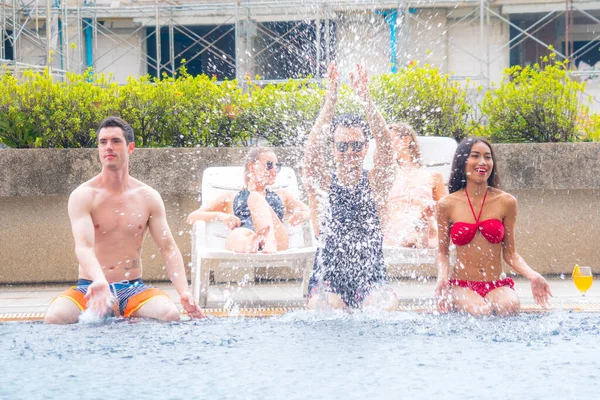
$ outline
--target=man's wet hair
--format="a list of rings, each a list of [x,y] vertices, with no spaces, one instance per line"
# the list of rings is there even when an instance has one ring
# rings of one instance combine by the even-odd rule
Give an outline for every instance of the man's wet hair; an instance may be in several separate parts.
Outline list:
[[[334,143],[334,136],[335,130],[339,127],[343,127],[352,128],[356,127],[361,128],[365,137],[365,141],[368,141],[370,137],[370,129],[368,124],[366,120],[357,114],[344,114],[334,118],[331,124],[330,129],[330,142]]]
[[[95,135],[98,136],[100,131],[104,128],[111,127],[118,127],[122,129],[127,144],[135,141],[134,133],[132,128],[127,122],[120,118],[115,116],[111,116],[104,119],[100,124]]]

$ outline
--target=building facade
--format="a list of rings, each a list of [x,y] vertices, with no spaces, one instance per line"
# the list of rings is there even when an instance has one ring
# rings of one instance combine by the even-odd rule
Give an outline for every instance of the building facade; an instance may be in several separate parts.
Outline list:
[[[49,67],[58,78],[68,72],[82,73],[91,67],[95,73],[110,74],[116,82],[125,83],[130,76],[176,74],[184,64],[190,74],[205,73],[219,80],[232,78],[271,81],[309,76],[322,77],[330,60],[336,60],[344,78],[356,63],[365,64],[371,74],[397,71],[412,62],[432,65],[462,81],[469,80],[486,88],[502,79],[502,70],[510,66],[535,63],[553,47],[560,59],[572,59],[573,76],[587,81],[587,91],[594,99],[594,108],[600,109],[600,79],[595,78],[600,69],[600,1],[507,0],[487,1],[432,1],[254,0],[235,1],[59,0],[0,0],[0,23],[2,30],[0,53],[1,63],[9,70]]]

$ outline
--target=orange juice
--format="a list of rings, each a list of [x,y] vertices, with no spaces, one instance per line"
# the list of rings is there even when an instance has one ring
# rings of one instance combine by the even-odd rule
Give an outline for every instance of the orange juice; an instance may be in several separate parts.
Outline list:
[[[589,290],[593,282],[593,276],[573,276],[573,280],[575,285],[579,291],[584,293],[588,290]]]

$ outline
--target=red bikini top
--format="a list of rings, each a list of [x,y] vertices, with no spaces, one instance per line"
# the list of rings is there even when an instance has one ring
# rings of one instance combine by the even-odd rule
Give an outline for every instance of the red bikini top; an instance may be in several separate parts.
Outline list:
[[[485,239],[494,244],[501,243],[504,237],[505,229],[502,221],[495,219],[490,219],[482,221],[479,221],[487,195],[487,190],[483,199],[479,216],[475,217],[475,212],[466,189],[465,190],[468,202],[476,222],[475,223],[457,222],[453,224],[450,234],[453,243],[458,246],[462,246],[471,242],[479,229]]]

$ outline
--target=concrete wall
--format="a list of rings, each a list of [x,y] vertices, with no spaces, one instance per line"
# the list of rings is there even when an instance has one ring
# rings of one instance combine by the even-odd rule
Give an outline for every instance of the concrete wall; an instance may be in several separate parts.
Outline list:
[[[519,199],[519,212],[517,228],[517,246],[520,253],[531,266],[543,273],[569,273],[575,263],[591,266],[600,274],[600,255],[597,244],[600,222],[600,166],[598,159],[600,144],[578,143],[574,144],[538,144],[496,145],[503,187]],[[76,280],[77,266],[66,208],[68,194],[82,182],[94,176],[100,169],[95,149],[40,149],[36,150],[0,150],[0,282],[62,282]],[[131,160],[131,174],[154,187],[161,193],[165,201],[170,226],[187,264],[191,261],[189,227],[185,223],[185,216],[197,207],[202,171],[209,166],[241,165],[246,150],[242,148],[203,149],[137,149]],[[144,277],[154,280],[166,278],[161,259],[151,239],[147,238],[143,250]],[[276,148],[277,155],[286,165],[297,166],[300,153],[297,149]]]

